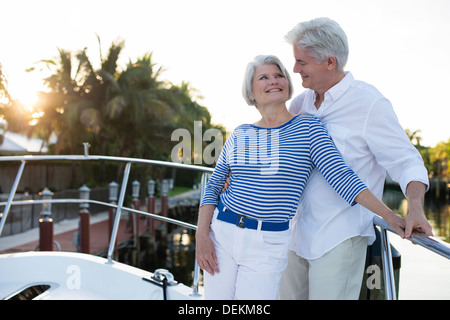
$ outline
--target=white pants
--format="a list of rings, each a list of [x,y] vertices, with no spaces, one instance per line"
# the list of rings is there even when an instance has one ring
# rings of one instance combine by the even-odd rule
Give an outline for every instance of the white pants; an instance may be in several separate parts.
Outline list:
[[[318,259],[312,260],[307,260],[300,257],[293,251],[289,250],[288,266],[282,276],[279,298],[283,300],[349,300],[356,300],[359,298],[364,271],[367,246],[367,238],[358,236],[348,239],[337,246]]]
[[[217,208],[211,224],[210,236],[215,246],[219,272],[212,276],[204,271],[205,298],[213,300],[261,300],[272,300],[277,298],[282,272],[286,267],[291,235],[291,231],[260,231],[261,222],[258,230],[244,229],[216,219],[217,213]]]

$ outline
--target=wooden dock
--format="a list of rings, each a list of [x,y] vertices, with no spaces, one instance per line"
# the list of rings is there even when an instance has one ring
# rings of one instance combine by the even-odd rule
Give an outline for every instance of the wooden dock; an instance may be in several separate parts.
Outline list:
[[[0,238],[0,254],[9,253],[29,251],[34,251],[38,249],[39,243],[39,228],[35,228],[23,233]],[[110,240],[108,228],[109,223],[108,216],[108,212],[102,212],[91,217],[90,232],[90,253],[96,255],[108,248]],[[74,238],[78,231],[78,227],[79,219],[64,220],[54,225],[54,242],[57,242],[61,251],[77,252],[77,247],[74,243]],[[117,242],[120,243],[134,236],[131,228],[127,227],[128,221],[128,214],[123,214],[117,235]],[[139,226],[139,231],[143,232],[148,229],[147,219],[137,219]],[[54,249],[56,252],[57,248],[55,243]]]

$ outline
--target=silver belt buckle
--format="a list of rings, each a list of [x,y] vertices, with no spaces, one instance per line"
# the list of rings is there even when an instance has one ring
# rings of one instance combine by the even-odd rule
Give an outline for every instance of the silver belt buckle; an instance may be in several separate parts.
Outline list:
[[[244,216],[239,215],[236,222],[236,226],[241,227],[239,228],[244,228],[244,221],[246,217]]]

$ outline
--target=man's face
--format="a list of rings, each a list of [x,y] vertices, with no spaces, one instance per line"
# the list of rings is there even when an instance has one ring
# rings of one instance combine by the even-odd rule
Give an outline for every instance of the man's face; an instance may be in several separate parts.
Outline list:
[[[322,63],[317,63],[315,58],[309,55],[308,54],[307,50],[298,47],[294,45],[293,50],[295,61],[294,70],[293,68],[294,73],[299,73],[302,79],[302,83],[303,87],[319,92],[327,87],[327,80],[330,72],[329,66],[328,59],[325,59]]]

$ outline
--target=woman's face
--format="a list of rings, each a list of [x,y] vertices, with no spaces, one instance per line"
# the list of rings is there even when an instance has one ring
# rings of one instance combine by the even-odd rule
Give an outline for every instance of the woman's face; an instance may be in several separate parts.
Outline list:
[[[256,68],[254,78],[253,76],[252,90],[252,94],[257,106],[261,106],[267,104],[285,102],[289,99],[289,86],[288,81],[277,65],[269,64],[264,64]]]

